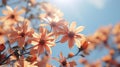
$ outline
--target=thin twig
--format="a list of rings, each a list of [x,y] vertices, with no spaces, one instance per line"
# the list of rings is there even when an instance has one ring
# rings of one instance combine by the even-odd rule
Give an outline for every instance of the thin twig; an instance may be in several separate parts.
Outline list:
[[[14,54],[14,52],[11,54],[2,61],[0,63],[1,66],[7,59],[10,59],[8,58]]]
[[[24,50],[28,50],[37,46],[37,45],[30,47]]]
[[[73,56],[71,57],[67,57],[66,59],[72,58],[72,57],[79,56],[77,55],[81,52],[80,48],[77,53]],[[82,56],[81,54],[80,56]]]
[[[57,41],[54,43],[59,43],[61,41]]]

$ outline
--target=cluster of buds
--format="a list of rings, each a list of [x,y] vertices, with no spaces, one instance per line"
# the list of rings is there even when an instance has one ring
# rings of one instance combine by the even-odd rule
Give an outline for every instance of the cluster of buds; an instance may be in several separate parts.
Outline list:
[[[119,23],[115,25],[112,32],[114,35],[114,40],[117,45],[117,47],[120,51],[120,23]]]

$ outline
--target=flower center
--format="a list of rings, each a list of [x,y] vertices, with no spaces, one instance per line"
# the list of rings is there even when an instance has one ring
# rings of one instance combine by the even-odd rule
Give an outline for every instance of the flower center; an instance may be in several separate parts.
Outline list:
[[[45,44],[45,40],[40,40],[39,43],[40,45],[44,45]]]
[[[0,35],[3,35],[2,31],[1,33],[0,31]]]
[[[48,12],[47,15],[50,16],[51,16],[51,12]]]
[[[61,62],[63,66],[66,66],[67,62],[68,61],[64,60]]]
[[[16,17],[13,15],[13,14],[9,17],[13,19]]]
[[[55,21],[54,23],[53,21],[50,25],[52,26],[50,27],[55,27],[56,25]]]
[[[25,33],[21,32],[23,33],[20,33],[20,36],[23,37],[25,36]]]
[[[69,32],[68,35],[69,38],[73,38],[75,34],[73,33],[75,32]]]

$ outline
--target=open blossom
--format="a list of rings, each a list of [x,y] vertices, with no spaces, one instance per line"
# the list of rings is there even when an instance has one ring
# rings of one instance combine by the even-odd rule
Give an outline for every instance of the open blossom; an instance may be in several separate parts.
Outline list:
[[[114,26],[114,27],[112,31],[113,35],[114,33],[115,35],[120,34],[120,22],[118,23]]]
[[[60,42],[63,43],[67,41],[68,41],[69,48],[72,48],[74,45],[75,42],[76,44],[80,49],[81,45],[80,39],[81,41],[81,39],[85,39],[84,35],[83,34],[79,34],[79,32],[80,32],[85,28],[83,26],[79,26],[79,27],[75,29],[76,25],[76,23],[74,22],[72,22],[69,28],[66,26],[64,26],[64,29],[62,35],[63,33],[63,36]]]
[[[53,66],[50,64],[49,65],[50,56],[46,56],[46,54],[44,57],[37,61],[38,62],[34,64],[35,66],[40,67],[55,67]]]
[[[120,23],[119,23],[115,25],[112,31],[112,32],[114,35],[114,40],[116,44],[119,44],[117,45],[119,48],[120,40]]]
[[[102,67],[101,61],[97,61],[93,63],[89,63],[84,66],[86,67]]]
[[[111,28],[110,24],[109,26],[103,27],[98,29],[94,34],[87,37],[87,40],[91,42],[92,44],[96,45],[101,43],[102,42],[106,42],[108,39],[110,32]]]
[[[55,35],[60,32],[64,29],[63,26],[66,26],[68,24],[67,21],[66,21],[63,19],[57,18],[53,19],[49,18],[49,22],[45,24],[46,23],[42,24],[41,25],[41,26],[45,26],[49,25],[54,33]]]
[[[25,47],[24,46],[26,42],[27,44],[28,40],[29,42],[32,37],[32,34],[35,32],[31,29],[28,29],[28,22],[27,21],[25,22],[24,23],[20,25],[19,23],[17,26],[18,27],[13,27],[12,29],[8,34],[8,38],[11,44],[17,41],[19,46],[21,47]]]
[[[52,53],[51,48],[53,46],[55,46],[54,40],[55,40],[53,36],[52,38],[53,33],[48,33],[47,35],[47,29],[46,29],[42,27],[40,27],[40,34],[38,35],[39,34],[34,35],[35,37],[33,41],[32,40],[32,44],[36,45],[37,47],[37,49],[35,50],[34,48],[33,51],[31,49],[31,52],[34,52],[34,50],[37,51],[38,51],[38,55],[39,55],[44,52],[45,49],[50,55]]]
[[[48,17],[53,18],[57,17],[60,18],[63,16],[63,13],[58,9],[54,7],[50,4],[46,2],[42,2],[44,3],[41,3],[41,7],[45,12],[46,13],[40,14],[40,18],[43,19]]]
[[[57,19],[51,19],[49,22],[49,24],[52,28],[55,33],[60,31],[63,30],[63,26],[66,25],[67,25],[67,23],[64,19],[60,19],[56,18]]]
[[[110,31],[112,27],[111,25],[108,26],[99,28],[94,34],[94,35],[96,38],[97,39],[100,41],[104,41],[103,42],[107,41]]]
[[[35,64],[31,64],[31,63],[26,61],[24,57],[22,56],[23,57],[19,57],[21,58],[14,63],[14,67],[37,67],[33,65]],[[12,59],[13,59],[13,58],[12,57]]]
[[[76,66],[76,62],[74,61],[72,61],[68,62],[66,58],[66,57],[63,56],[62,51],[59,56],[59,58],[54,58],[56,57],[52,58],[60,63],[60,67],[75,67]]]
[[[102,67],[101,61],[99,60],[98,60],[95,62],[90,63],[87,59],[83,58],[81,58],[79,62],[82,64],[84,64],[84,67]]]
[[[8,6],[6,6],[7,10],[4,10],[2,11],[5,16],[0,17],[0,22],[3,22],[5,26],[6,25],[11,25],[20,21],[23,21],[24,18],[20,16],[22,14],[26,11],[23,10],[17,11],[18,10],[17,6],[14,10],[10,7]]]

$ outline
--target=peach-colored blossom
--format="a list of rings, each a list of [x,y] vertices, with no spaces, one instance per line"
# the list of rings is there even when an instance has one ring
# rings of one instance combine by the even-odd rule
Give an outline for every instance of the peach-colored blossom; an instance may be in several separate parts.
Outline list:
[[[55,46],[54,40],[55,40],[53,36],[52,38],[53,33],[52,32],[47,34],[47,29],[42,27],[40,27],[40,31],[39,35],[37,34],[34,35],[35,38],[34,39],[31,43],[37,46],[38,47],[34,49],[32,49],[36,51],[37,50],[38,51],[38,55],[39,55],[44,52],[45,49],[50,55],[52,53],[51,48],[53,46]]]
[[[83,31],[84,27],[82,26],[80,26],[75,29],[76,25],[76,22],[72,22],[69,28],[66,26],[64,26],[64,29],[62,35],[63,33],[63,36],[60,42],[63,43],[67,41],[68,41],[69,48],[72,48],[74,45],[75,42],[78,48],[79,47],[80,49],[81,45],[81,40],[86,38],[84,36],[83,34],[79,34],[79,32]]]
[[[28,28],[28,21],[23,22],[25,23],[19,24],[18,23],[17,27],[13,27],[11,31],[8,32],[8,38],[11,44],[12,44],[17,41],[19,46],[22,47],[24,47],[25,43],[29,43],[29,40],[31,43],[30,39],[31,41],[32,35],[34,32],[33,30]]]
[[[11,25],[15,23],[18,23],[19,21],[23,21],[24,18],[21,16],[19,16],[25,12],[25,11],[21,9],[22,10],[16,11],[18,10],[17,6],[15,9],[13,9],[9,6],[6,6],[7,10],[3,10],[2,12],[5,16],[0,17],[0,22],[3,22],[5,26],[7,26]]]
[[[51,18],[55,18],[56,17],[61,18],[63,15],[63,13],[58,9],[53,6],[49,3],[45,2],[41,3],[41,7],[45,12],[46,13],[40,14],[40,18],[42,19],[50,17]]]

